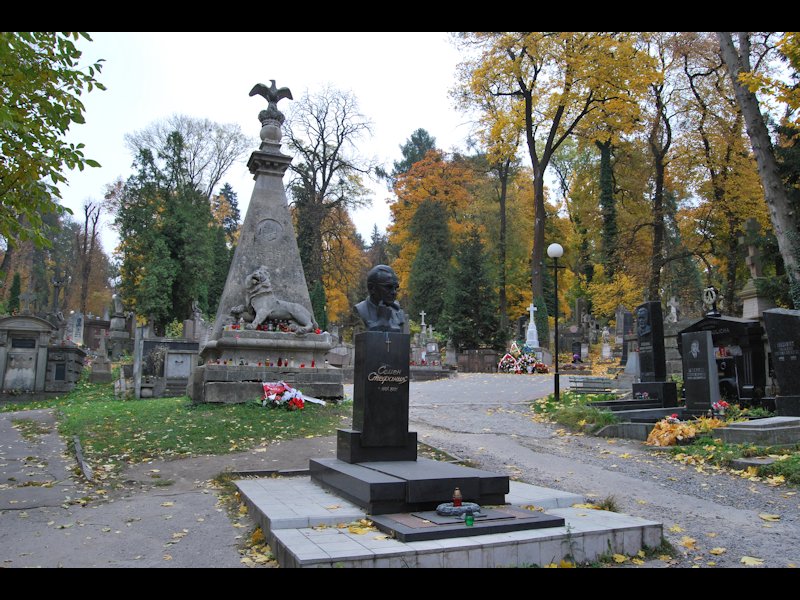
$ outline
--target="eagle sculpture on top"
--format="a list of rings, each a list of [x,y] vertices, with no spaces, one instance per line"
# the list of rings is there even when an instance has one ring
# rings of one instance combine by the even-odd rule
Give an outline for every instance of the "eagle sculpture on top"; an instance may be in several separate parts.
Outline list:
[[[278,110],[277,105],[278,101],[285,98],[293,100],[291,92],[288,87],[276,88],[275,80],[271,80],[271,86],[269,87],[262,83],[255,84],[248,96],[262,95],[268,102],[268,108],[259,115],[259,118],[270,118],[278,120],[282,123],[284,119],[284,115]]]

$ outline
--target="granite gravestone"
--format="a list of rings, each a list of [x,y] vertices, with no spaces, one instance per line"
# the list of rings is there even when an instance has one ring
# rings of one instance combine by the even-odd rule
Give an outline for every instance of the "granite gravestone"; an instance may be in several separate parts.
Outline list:
[[[763,317],[772,357],[772,366],[779,391],[776,395],[776,413],[781,416],[800,416],[800,310],[776,309],[764,310]]]
[[[635,309],[636,323],[636,332],[639,348],[638,358],[639,362],[640,382],[632,384],[632,390],[635,398],[647,397],[652,400],[658,400],[663,408],[677,406],[677,390],[675,382],[666,382],[666,363],[663,332],[663,315],[660,301],[642,303]]]
[[[715,351],[710,330],[682,334],[682,347],[684,351],[682,359],[684,384],[686,397],[686,408],[688,412],[696,414],[704,414],[711,408],[712,404],[720,400],[719,378],[717,372]]]
[[[663,381],[666,376],[666,366],[663,335],[663,316],[660,302],[647,302],[638,306],[635,311],[637,322],[636,326],[639,348],[640,371],[641,381],[646,382]]]

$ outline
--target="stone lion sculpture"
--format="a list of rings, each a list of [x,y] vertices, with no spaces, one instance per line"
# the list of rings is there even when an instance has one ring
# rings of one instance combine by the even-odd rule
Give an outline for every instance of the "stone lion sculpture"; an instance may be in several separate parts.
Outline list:
[[[241,318],[250,322],[245,325],[245,329],[255,329],[268,320],[288,320],[293,331],[298,334],[304,334],[315,330],[318,326],[312,314],[304,307],[297,303],[280,299],[276,297],[273,291],[267,267],[262,265],[246,277],[245,283],[246,295],[246,304],[235,306],[230,311],[237,319]]]

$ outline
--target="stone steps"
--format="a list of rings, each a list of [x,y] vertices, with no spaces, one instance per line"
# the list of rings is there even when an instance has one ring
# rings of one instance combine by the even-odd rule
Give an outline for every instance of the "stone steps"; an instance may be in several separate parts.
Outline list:
[[[307,475],[291,477],[264,477],[234,481],[244,500],[257,519],[280,565],[287,568],[332,567],[357,568],[469,568],[544,565],[558,562],[564,559],[579,563],[592,561],[610,553],[633,555],[646,547],[653,548],[661,543],[663,531],[661,523],[611,512],[570,507],[585,500],[578,495],[512,481],[506,500],[511,505],[563,518],[566,524],[558,527],[423,541],[401,542],[372,529],[359,533],[349,530],[348,524],[369,517],[363,510],[316,485]]]

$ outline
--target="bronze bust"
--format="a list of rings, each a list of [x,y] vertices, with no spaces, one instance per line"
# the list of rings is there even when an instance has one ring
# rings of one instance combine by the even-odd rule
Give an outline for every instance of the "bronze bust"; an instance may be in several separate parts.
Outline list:
[[[394,271],[388,265],[377,265],[370,270],[367,276],[367,285],[369,297],[353,307],[355,311],[364,323],[368,331],[403,332],[406,322],[405,314],[396,301],[397,294],[399,287],[398,279]]]

